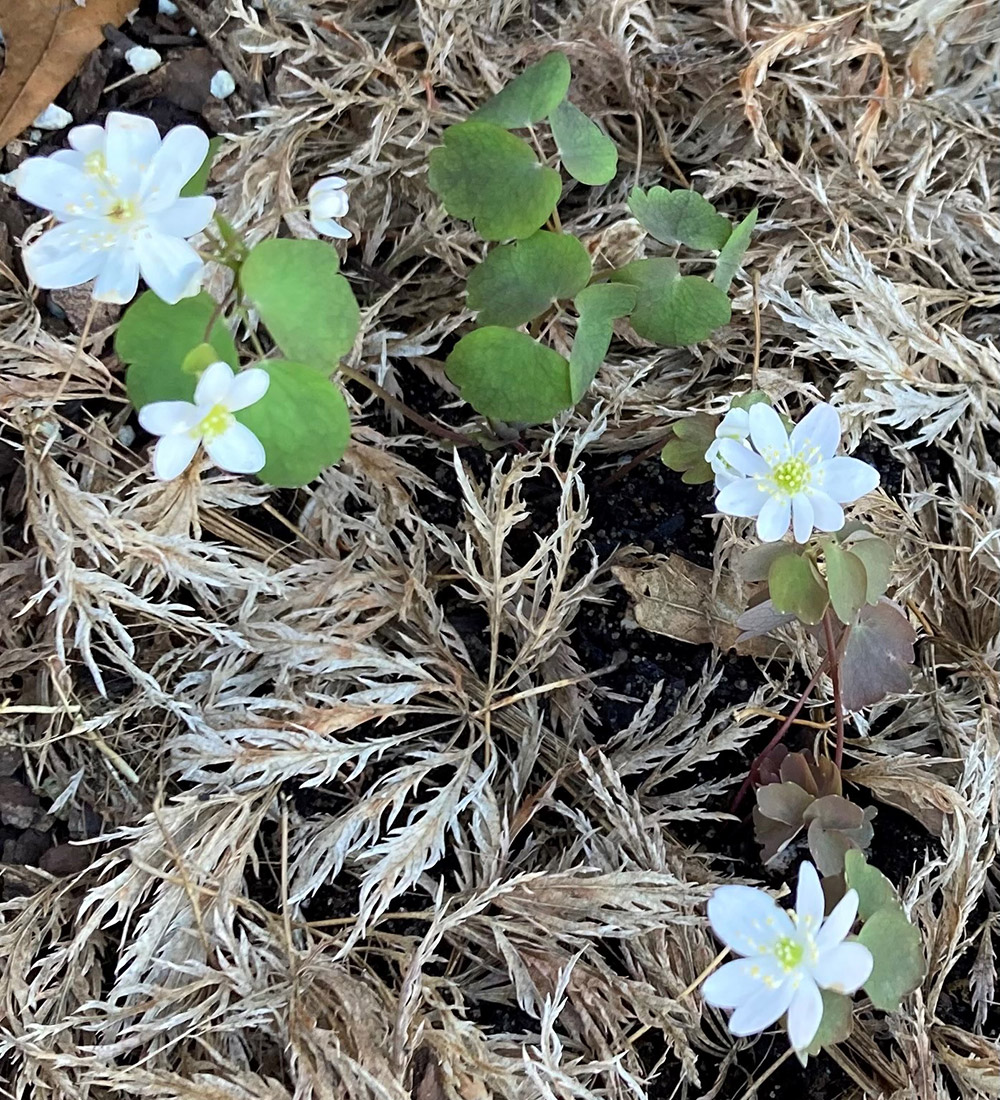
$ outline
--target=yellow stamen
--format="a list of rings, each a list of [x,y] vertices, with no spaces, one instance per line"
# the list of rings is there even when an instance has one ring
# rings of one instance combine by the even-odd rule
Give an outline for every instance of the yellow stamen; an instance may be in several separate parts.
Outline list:
[[[234,423],[234,416],[222,405],[218,404],[213,407],[191,431],[192,435],[208,441],[216,438],[228,429]]]

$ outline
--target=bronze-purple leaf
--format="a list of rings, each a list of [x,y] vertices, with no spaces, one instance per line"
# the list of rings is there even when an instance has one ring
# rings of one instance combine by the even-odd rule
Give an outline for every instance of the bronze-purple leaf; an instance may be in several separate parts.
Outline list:
[[[911,679],[910,667],[914,660],[915,632],[902,611],[890,601],[884,600],[862,608],[849,636],[841,662],[841,681],[843,705],[847,711],[857,711],[878,702],[890,694],[904,692],[910,687]]]

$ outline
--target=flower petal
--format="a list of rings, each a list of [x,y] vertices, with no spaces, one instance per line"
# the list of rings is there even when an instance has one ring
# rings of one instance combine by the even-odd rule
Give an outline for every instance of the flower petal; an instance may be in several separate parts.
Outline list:
[[[835,501],[842,504],[852,502],[872,491],[878,486],[880,478],[877,470],[869,464],[855,458],[844,456],[838,456],[828,460],[822,464],[822,489]]]
[[[851,941],[840,944],[822,955],[817,963],[812,969],[813,977],[820,987],[846,994],[852,994],[863,985],[870,975],[873,967],[873,958],[869,949],[862,943]]]
[[[756,449],[771,466],[789,453],[787,432],[777,412],[769,404],[759,403],[752,406],[749,411],[750,437]]]
[[[238,372],[230,385],[226,400],[226,407],[231,411],[237,411],[253,405],[263,397],[269,388],[270,380],[269,374],[264,369],[251,367]]]
[[[824,922],[816,936],[816,946],[821,955],[829,951],[842,942],[849,932],[856,918],[858,905],[858,893],[853,889],[849,889]]]
[[[161,480],[170,480],[178,476],[187,468],[197,451],[200,440],[188,432],[180,432],[162,436],[156,444],[153,453],[152,463],[155,476]]]
[[[20,197],[37,206],[51,211],[63,220],[84,215],[87,210],[97,211],[97,183],[79,168],[63,160],[54,160],[50,157],[32,157],[21,163],[14,173],[14,185]]]
[[[770,472],[770,467],[758,454],[742,443],[732,438],[722,438],[719,442],[719,453],[726,462],[736,470],[746,476],[767,476]]]
[[[197,293],[204,268],[203,260],[191,246],[179,238],[148,230],[135,236],[134,246],[142,276],[155,294],[168,304],[174,304],[183,298]]]
[[[733,516],[756,517],[768,498],[755,480],[748,478],[739,478],[721,490],[716,500],[716,506],[719,511]]]
[[[814,490],[809,494],[813,509],[813,523],[816,529],[827,532],[838,531],[843,527],[845,520],[843,508],[824,492],[819,490]]]
[[[93,298],[98,301],[122,304],[130,302],[136,293],[139,276],[139,266],[133,250],[127,244],[116,248],[105,254],[103,267],[93,288]]]
[[[785,981],[775,986],[761,985],[759,992],[736,1008],[728,1023],[730,1032],[734,1035],[740,1036],[758,1033],[775,1023],[787,1010],[795,992],[793,982]]]
[[[745,440],[749,435],[749,415],[747,410],[740,408],[732,408],[726,414],[716,430],[716,438],[729,438],[739,440]]]
[[[256,435],[244,425],[235,422],[220,434],[210,440],[205,440],[205,448],[214,463],[222,469],[235,473],[256,473],[262,469],[266,462],[266,452]]]
[[[796,1050],[803,1050],[814,1040],[823,1014],[823,1005],[821,993],[816,983],[809,978],[805,978],[795,991],[787,1010],[787,1029],[791,1046]]]
[[[781,980],[784,976],[784,972],[774,956],[760,956],[733,960],[723,965],[705,980],[701,988],[703,998],[711,1006],[723,1008],[734,1008],[755,996],[766,979]]]
[[[324,177],[316,181],[309,189],[307,195],[307,200],[311,202],[317,197],[321,197],[331,192],[339,192],[346,186],[347,182],[346,178],[341,177],[335,176]]]
[[[792,510],[793,532],[796,543],[801,543],[807,542],[813,530],[814,520],[814,512],[810,497],[804,493],[796,493],[791,502]]]
[[[77,221],[55,226],[22,252],[22,261],[29,277],[37,286],[47,289],[59,289],[78,285],[96,277],[102,271],[106,258],[106,254],[81,247],[85,234]]]
[[[228,363],[221,361],[217,361],[208,365],[201,374],[195,392],[194,399],[196,406],[209,408],[220,404],[229,409],[228,398],[234,382],[234,371]]]
[[[339,239],[351,239],[352,233],[332,218],[320,217],[310,215],[309,219],[312,226],[317,233]]]
[[[767,498],[758,515],[756,528],[758,536],[762,541],[771,542],[780,540],[788,529],[791,518],[791,500],[787,497],[772,496]]]
[[[815,934],[823,920],[825,909],[825,898],[819,877],[813,864],[807,860],[800,865],[796,896],[795,909],[797,916],[797,924],[799,928]]]
[[[215,209],[215,200],[209,196],[181,197],[172,204],[159,212],[150,214],[146,220],[152,231],[172,236],[186,238],[193,236],[203,230],[211,220]]]
[[[70,129],[67,136],[67,140],[72,149],[84,155],[94,152],[104,152],[106,132],[102,126],[94,124],[85,124]]]
[[[142,407],[138,414],[139,424],[148,432],[160,436],[188,431],[198,423],[200,415],[196,406],[189,402],[173,400],[153,402]]]
[[[757,955],[766,951],[781,936],[794,936],[795,929],[787,913],[775,903],[773,899],[763,891],[740,885],[723,885],[714,890],[707,907],[708,917],[714,934],[732,950],[741,955]]]
[[[139,184],[161,144],[158,128],[152,120],[147,117],[114,111],[108,115],[105,125],[106,141],[104,152],[107,168],[116,195],[131,197],[137,191]]]
[[[837,412],[831,405],[824,403],[817,405],[794,427],[790,437],[790,446],[793,453],[807,452],[804,456],[808,459],[815,449],[815,457],[827,459],[834,455],[839,444],[841,428]]]
[[[176,201],[182,188],[200,167],[209,151],[209,139],[199,128],[189,125],[181,125],[169,131],[153,157],[142,183],[143,207],[152,212],[164,210]]]

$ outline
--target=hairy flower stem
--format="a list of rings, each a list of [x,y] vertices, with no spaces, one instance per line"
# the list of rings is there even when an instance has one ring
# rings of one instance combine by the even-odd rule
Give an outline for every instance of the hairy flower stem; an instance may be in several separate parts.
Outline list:
[[[810,695],[829,665],[831,650],[821,662],[815,673],[803,690],[793,708],[769,743],[754,760],[745,779],[730,808],[730,812],[735,813],[750,787],[757,779],[761,762],[783,739],[805,704]]]
[[[836,725],[836,739],[834,763],[838,771],[842,765],[844,742],[844,716],[840,677],[840,667],[841,649],[839,643],[835,643],[834,639],[831,609],[828,608],[823,620],[828,655],[834,655],[830,665],[830,672],[834,702]],[[845,642],[849,627],[842,632],[840,642]]]
[[[359,383],[369,389],[371,393],[405,417],[436,436],[447,439],[461,446],[471,446],[475,441],[463,433],[439,424],[423,416],[398,399],[369,377],[351,368],[342,365],[337,369],[346,378]]]

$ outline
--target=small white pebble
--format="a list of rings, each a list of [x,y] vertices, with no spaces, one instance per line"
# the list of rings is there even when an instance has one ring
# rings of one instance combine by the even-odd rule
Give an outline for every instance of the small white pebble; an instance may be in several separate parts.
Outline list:
[[[135,440],[136,436],[136,431],[131,425],[125,424],[119,430],[117,434],[117,441],[126,447],[130,447]]]
[[[235,80],[229,72],[225,70],[219,70],[213,75],[210,85],[210,91],[213,96],[219,99],[225,99],[231,95],[235,90],[236,86]]]
[[[40,130],[61,130],[73,122],[73,115],[63,108],[54,104],[50,104],[37,116],[32,125]]]
[[[158,10],[160,14],[170,17],[176,16],[178,13],[178,6],[170,0],[159,0],[158,6]]]
[[[142,75],[154,71],[162,62],[162,57],[155,49],[138,46],[134,46],[125,52],[125,60],[135,73]]]

